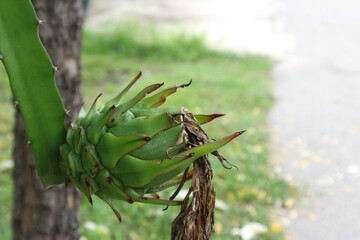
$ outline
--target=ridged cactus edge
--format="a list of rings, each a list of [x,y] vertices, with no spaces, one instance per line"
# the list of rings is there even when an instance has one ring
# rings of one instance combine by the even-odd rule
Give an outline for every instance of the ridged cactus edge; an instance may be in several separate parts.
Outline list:
[[[14,105],[20,109],[23,119],[27,137],[35,156],[38,173],[44,185],[47,186],[64,182],[66,179],[58,166],[58,149],[61,144],[65,142],[66,133],[65,118],[65,110],[54,80],[55,69],[39,38],[38,29],[42,22],[36,16],[33,6],[29,0],[0,0],[0,57],[5,67],[10,83],[14,100]]]

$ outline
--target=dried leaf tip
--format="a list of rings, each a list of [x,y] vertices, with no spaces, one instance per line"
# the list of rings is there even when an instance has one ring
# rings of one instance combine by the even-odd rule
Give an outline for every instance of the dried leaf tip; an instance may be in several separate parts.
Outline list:
[[[184,88],[190,86],[192,82],[192,78],[189,82],[190,83],[180,85],[179,88]]]
[[[245,130],[243,130],[241,131],[236,132],[232,135],[231,139],[233,139],[241,135],[245,132],[247,131]]]

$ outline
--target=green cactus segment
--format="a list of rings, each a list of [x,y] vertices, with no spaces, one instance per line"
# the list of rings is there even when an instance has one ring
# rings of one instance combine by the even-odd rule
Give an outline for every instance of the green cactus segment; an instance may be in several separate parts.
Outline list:
[[[131,109],[131,113],[136,117],[151,116],[162,113],[167,113],[173,115],[179,114],[181,110],[181,107],[173,106],[174,107],[162,108],[146,108],[140,107],[136,105]]]
[[[122,90],[119,94],[112,99],[106,103],[104,107],[107,108],[111,107],[113,105],[117,105],[125,94],[129,91],[134,84],[139,80],[142,75],[142,74],[140,71],[135,78]]]
[[[7,0],[0,0],[0,51],[1,59],[7,72],[14,98],[22,114],[27,136],[35,156],[37,169],[44,186],[63,182],[67,179],[60,170],[58,166],[59,146],[65,142],[66,131],[65,124],[65,110],[55,84],[54,75],[55,70],[48,55],[41,44],[38,33],[39,21],[29,0],[19,0],[15,1]]]
[[[110,133],[105,133],[102,137],[99,143],[96,148],[97,152],[98,152],[104,166],[109,169],[114,168],[118,161],[127,154],[135,150],[144,145],[149,141],[150,141],[150,137],[140,134],[127,135],[121,136],[117,136]]]
[[[176,116],[174,116],[168,113],[164,113],[152,116],[139,117],[118,126],[113,127],[108,131],[116,135],[122,135],[127,134],[136,133],[140,132],[149,136],[152,136],[159,132],[179,124],[181,120]]]
[[[83,166],[85,173],[91,176],[91,177],[95,177],[98,173],[100,170],[100,157],[99,157],[95,148],[95,146],[88,144],[83,148],[82,159]]]
[[[184,147],[185,143],[182,138],[181,134],[182,126],[177,126],[164,131],[162,131],[155,135],[149,142],[149,143],[138,149],[130,153],[131,156],[141,159],[146,160],[160,160],[165,159],[174,154],[178,151]]]
[[[105,112],[96,117],[89,127],[87,129],[87,136],[91,144],[97,144],[99,140],[101,131],[104,130],[104,126],[108,123],[111,118],[115,113],[116,112],[116,108],[114,105]]]
[[[92,105],[91,106],[88,113],[87,114],[83,108],[82,107],[77,119],[76,120],[76,124],[80,124],[80,120],[84,126],[87,127],[91,124],[91,122],[95,115],[97,111],[96,105],[98,100],[101,96],[103,94],[99,94],[96,98]],[[105,107],[108,109],[111,107],[109,106],[110,107]],[[113,106],[112,104],[111,106]]]
[[[158,109],[157,107],[179,88],[187,86],[191,83],[169,88],[151,96],[147,96],[162,86],[164,84],[156,84],[146,87],[128,101],[119,102],[139,78],[142,74],[138,74],[121,93],[96,110],[97,97],[88,113],[82,110],[76,121],[69,126],[65,144],[60,147],[61,159],[61,170],[68,176],[68,180],[78,187],[87,197],[91,203],[93,194],[108,203],[121,222],[121,216],[114,206],[114,201],[121,200],[131,203],[136,202],[164,205],[181,205],[182,201],[165,200],[147,196],[172,186],[181,185],[182,179],[189,180],[192,174],[184,175],[185,170],[190,167],[192,163],[202,156],[213,153],[217,156],[220,161],[225,159],[216,151],[241,134],[241,132],[237,132],[227,137],[211,142],[200,127],[200,123],[206,123],[223,115],[219,114],[205,115],[193,115],[183,108],[177,107]]]
[[[212,121],[213,120],[220,117],[224,116],[224,114],[212,114],[210,115],[194,115],[195,119],[199,122],[200,125],[205,124]]]
[[[119,105],[118,107],[119,109],[119,113],[123,114],[123,113],[127,111],[135,105],[148,94],[149,94],[154,91],[161,87],[164,84],[162,83],[160,84],[156,84],[149,86],[145,88],[140,92],[132,99],[127,102],[124,103]]]
[[[170,87],[152,96],[146,98],[140,101],[142,102],[138,103],[143,107],[152,108],[156,108],[160,106],[164,103],[165,103],[166,99],[169,95],[173,94],[176,92],[178,88],[182,88],[186,87],[190,85],[192,81],[191,81],[187,84],[183,84],[179,86],[176,86]]]

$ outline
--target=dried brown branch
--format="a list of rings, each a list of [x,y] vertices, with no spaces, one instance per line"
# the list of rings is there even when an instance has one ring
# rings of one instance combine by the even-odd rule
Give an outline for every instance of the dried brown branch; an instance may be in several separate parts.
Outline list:
[[[203,157],[194,162],[194,173],[190,190],[192,193],[192,198],[191,200],[189,193],[185,200],[185,204],[183,205],[179,214],[172,224],[172,240],[178,240],[193,239],[202,240],[209,239],[213,231],[215,198],[216,194],[212,182],[212,169],[210,164],[206,157]],[[190,200],[191,204],[187,204]]]
[[[194,161],[194,173],[192,179],[192,184],[186,197],[183,205],[179,214],[172,224],[172,240],[187,240],[191,239],[200,240],[210,239],[211,235],[213,231],[215,199],[216,194],[212,182],[212,177],[213,177],[211,165],[206,156],[204,156]],[[184,124],[191,145],[195,146],[203,144],[209,141],[206,133],[202,130],[197,122],[191,114],[185,110],[183,111],[184,117]]]

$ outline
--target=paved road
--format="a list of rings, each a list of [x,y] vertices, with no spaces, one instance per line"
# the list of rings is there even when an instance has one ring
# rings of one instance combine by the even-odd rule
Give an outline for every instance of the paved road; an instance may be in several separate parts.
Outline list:
[[[315,1],[307,0],[282,0],[283,7],[282,18],[286,28],[294,38],[295,48],[292,56],[278,66],[274,73],[275,83],[275,93],[278,101],[270,117],[269,123],[272,128],[272,134],[273,158],[280,163],[284,176],[302,186],[306,193],[296,210],[291,213],[289,227],[289,235],[298,240],[356,240],[360,238],[360,73],[360,1],[352,0],[319,0]]]

